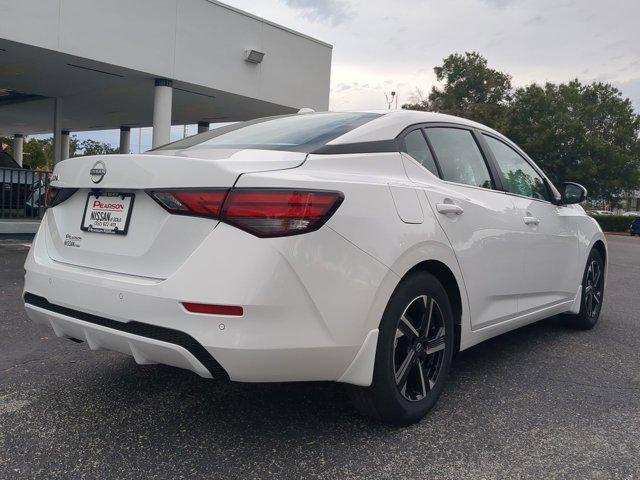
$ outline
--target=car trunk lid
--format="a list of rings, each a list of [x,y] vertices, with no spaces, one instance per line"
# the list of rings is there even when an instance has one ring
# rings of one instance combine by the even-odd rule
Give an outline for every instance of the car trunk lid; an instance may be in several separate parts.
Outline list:
[[[216,227],[219,222],[213,219],[171,215],[145,192],[150,189],[231,188],[242,173],[294,168],[304,163],[305,153],[256,150],[239,150],[207,149],[189,153],[188,157],[177,152],[172,155],[145,154],[96,156],[70,159],[60,163],[54,171],[52,187],[79,189],[68,199],[46,212],[46,243],[49,256],[58,262],[112,272],[155,278],[167,278],[179,267]],[[132,194],[134,198],[126,234],[109,234],[83,230],[82,225],[90,194]]]

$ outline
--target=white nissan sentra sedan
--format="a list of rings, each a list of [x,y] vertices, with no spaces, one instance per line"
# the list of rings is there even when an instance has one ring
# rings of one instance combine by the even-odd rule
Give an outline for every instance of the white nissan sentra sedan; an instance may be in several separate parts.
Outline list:
[[[598,225],[578,204],[585,199],[586,189],[574,183],[563,183],[560,193],[522,150],[496,131],[460,118],[424,112],[394,111],[389,112],[311,113],[266,118],[227,126],[175,142],[145,154],[115,155],[70,159],[57,164],[47,197],[49,206],[26,262],[25,306],[31,320],[51,326],[57,336],[84,342],[91,348],[129,353],[139,364],[162,363],[191,370],[201,376],[246,382],[321,381],[344,382],[361,411],[389,424],[406,424],[417,421],[434,405],[443,388],[455,353],[499,334],[555,314],[564,314],[573,326],[585,329],[595,326],[602,308],[607,256],[605,239]]]

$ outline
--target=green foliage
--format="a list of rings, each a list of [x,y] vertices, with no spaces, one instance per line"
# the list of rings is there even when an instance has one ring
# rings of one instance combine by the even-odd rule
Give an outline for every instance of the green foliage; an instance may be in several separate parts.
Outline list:
[[[75,156],[81,156],[98,155],[111,154],[118,153],[118,148],[112,147],[110,144],[89,139],[87,139],[77,144],[78,151]]]
[[[603,215],[594,215],[593,217],[599,224],[603,231],[608,232],[628,232],[632,223],[635,219],[635,217],[625,216]]]
[[[50,165],[48,165],[45,153],[41,143],[35,139],[29,139],[31,140],[24,142],[23,165],[25,168],[45,170],[50,169]]]
[[[0,136],[0,145],[5,144],[8,146],[7,149],[9,153],[13,153],[13,138],[9,137]]]
[[[53,167],[55,157],[54,152],[53,137],[49,137],[44,139],[34,139],[35,142],[38,142],[42,149],[46,158],[46,162],[50,169],[54,168]],[[76,136],[71,136],[70,141],[69,153],[69,157],[72,158],[78,156],[78,146],[79,142]]]
[[[45,139],[30,138],[29,140],[25,139],[23,150],[23,168],[45,170],[52,170],[54,163],[54,156],[53,137],[43,138]],[[111,154],[118,153],[118,148],[114,147],[107,143],[88,139],[82,141],[78,140],[77,136],[73,135],[70,139],[70,143],[69,154],[70,158],[83,156]],[[0,144],[4,143],[8,145],[9,152],[12,153],[13,149],[13,139],[9,137],[4,137],[0,136]]]
[[[638,189],[640,182],[640,116],[634,112],[631,102],[623,97],[619,91],[609,84],[598,82],[586,85],[576,80],[561,84],[548,83],[542,86],[535,83],[512,91],[510,76],[489,67],[486,59],[476,52],[462,54],[453,54],[444,59],[442,65],[433,68],[438,81],[442,83],[442,88],[433,87],[427,99],[403,106],[403,108],[433,111],[455,115],[474,120],[501,131],[519,145],[545,172],[557,186],[564,181],[573,181],[583,184],[589,192],[590,198],[616,204],[625,191]]]
[[[545,199],[546,195],[546,187],[543,182],[539,177],[534,178],[520,169],[506,172],[504,180],[506,184],[505,187],[510,192],[529,197]]]
[[[444,83],[442,88],[433,87],[427,99],[413,104],[403,105],[403,108],[418,110],[432,111],[459,116],[480,122],[494,128],[499,128],[506,109],[511,98],[511,77],[504,73],[488,67],[488,61],[477,52],[467,52],[463,55],[459,54],[453,54],[444,59],[442,65],[434,68],[437,80]]]
[[[556,185],[564,181],[575,181],[584,185],[592,198],[614,201],[623,191],[636,189],[640,180],[640,117],[635,114],[630,101],[622,98],[620,92],[609,84],[597,83],[583,85],[577,79],[565,84],[558,85],[547,83],[544,87],[535,84],[517,89],[507,115],[505,134],[525,150],[547,174]]]

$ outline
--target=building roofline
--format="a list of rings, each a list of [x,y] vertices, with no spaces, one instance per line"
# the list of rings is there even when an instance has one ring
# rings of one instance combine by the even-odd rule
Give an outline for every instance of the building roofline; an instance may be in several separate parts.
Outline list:
[[[254,19],[261,22],[287,32],[314,42],[327,47],[333,50],[333,45],[294,30],[263,18],[245,11],[221,2],[217,0],[205,0],[205,1],[229,10]]]

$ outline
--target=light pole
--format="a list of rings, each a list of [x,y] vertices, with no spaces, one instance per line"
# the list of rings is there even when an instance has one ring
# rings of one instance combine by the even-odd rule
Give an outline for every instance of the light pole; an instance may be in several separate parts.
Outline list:
[[[389,111],[391,108],[391,106],[395,104],[394,108],[397,109],[398,101],[397,91],[392,91],[390,94],[390,98],[385,91],[385,96]]]

